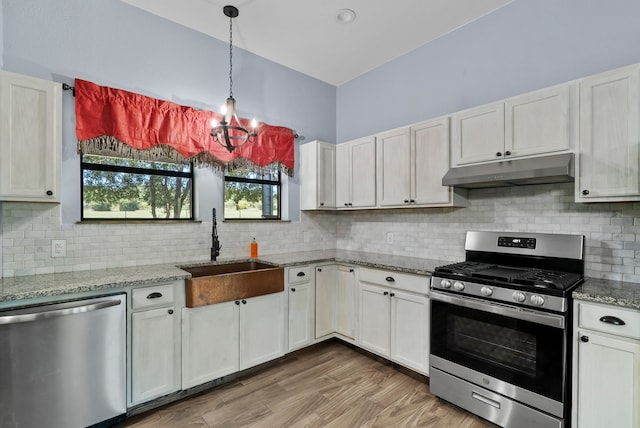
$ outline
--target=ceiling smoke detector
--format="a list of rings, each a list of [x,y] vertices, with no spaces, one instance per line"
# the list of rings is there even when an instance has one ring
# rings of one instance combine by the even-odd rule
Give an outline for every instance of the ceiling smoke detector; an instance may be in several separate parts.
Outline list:
[[[349,9],[342,9],[340,10],[339,10],[336,16],[337,21],[343,24],[348,24],[353,22],[356,18],[356,14],[353,10]]]

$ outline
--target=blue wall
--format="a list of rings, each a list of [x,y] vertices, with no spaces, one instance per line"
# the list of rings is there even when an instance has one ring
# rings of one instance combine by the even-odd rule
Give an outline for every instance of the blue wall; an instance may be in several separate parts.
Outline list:
[[[516,0],[506,6],[339,87],[337,95],[337,142],[342,142],[512,96],[640,61],[640,0]]]
[[[228,95],[228,42],[217,40],[116,0],[0,0],[2,4],[2,64],[3,69],[55,81],[72,83],[75,76],[100,84],[128,90],[190,106],[218,110]],[[336,88],[320,81],[239,49],[234,49],[234,93],[241,116],[253,117],[271,124],[293,128],[309,140],[318,139],[335,142]],[[67,93],[63,101],[63,186],[62,201],[63,223],[70,223],[79,220],[79,164],[75,150],[76,142],[73,98]],[[297,200],[297,187],[291,182],[292,199]],[[201,207],[203,212],[211,212],[207,207]]]

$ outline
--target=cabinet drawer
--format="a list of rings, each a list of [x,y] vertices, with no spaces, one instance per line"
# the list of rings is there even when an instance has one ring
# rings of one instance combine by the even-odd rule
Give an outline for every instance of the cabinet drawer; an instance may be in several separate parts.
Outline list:
[[[430,278],[425,276],[413,275],[395,272],[364,268],[360,268],[359,271],[359,279],[361,282],[365,282],[385,287],[391,287],[397,289],[426,295],[429,291]]]
[[[579,327],[586,328],[616,335],[628,337],[636,339],[640,339],[640,311],[636,311],[613,306],[579,302]],[[624,321],[624,325],[615,325],[611,322]]]
[[[132,307],[134,310],[144,308],[150,308],[174,304],[174,284],[166,284],[157,286],[134,289],[132,291]]]
[[[295,267],[289,268],[288,275],[288,283],[291,284],[298,283],[307,282],[311,280],[311,266],[301,266],[299,267]]]

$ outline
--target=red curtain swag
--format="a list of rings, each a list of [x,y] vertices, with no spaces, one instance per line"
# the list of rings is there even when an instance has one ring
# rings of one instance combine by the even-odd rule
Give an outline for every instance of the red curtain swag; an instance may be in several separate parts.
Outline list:
[[[221,169],[249,168],[258,169],[277,163],[282,172],[292,177],[294,166],[294,132],[288,128],[259,123],[257,129],[258,135],[253,143],[248,143],[230,153],[210,136],[212,118],[221,121],[222,115],[209,111],[196,109],[122,90],[101,86],[77,78],[75,82],[76,102],[76,129],[79,153],[124,157],[136,159],[185,163],[193,161],[199,164],[205,164]]]

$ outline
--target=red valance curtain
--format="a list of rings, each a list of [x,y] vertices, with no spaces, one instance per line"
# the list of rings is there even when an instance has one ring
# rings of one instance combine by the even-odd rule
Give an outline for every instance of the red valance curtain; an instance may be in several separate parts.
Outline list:
[[[75,82],[76,102],[76,130],[78,141],[78,152],[82,153],[132,158],[136,159],[183,163],[192,161],[222,169],[246,168],[255,169],[277,164],[282,172],[292,177],[294,166],[294,132],[288,128],[259,123],[257,129],[258,135],[253,143],[248,143],[231,153],[214,141],[210,133],[212,119],[221,120],[221,115],[210,111],[196,109],[122,90],[101,86],[77,78]]]

